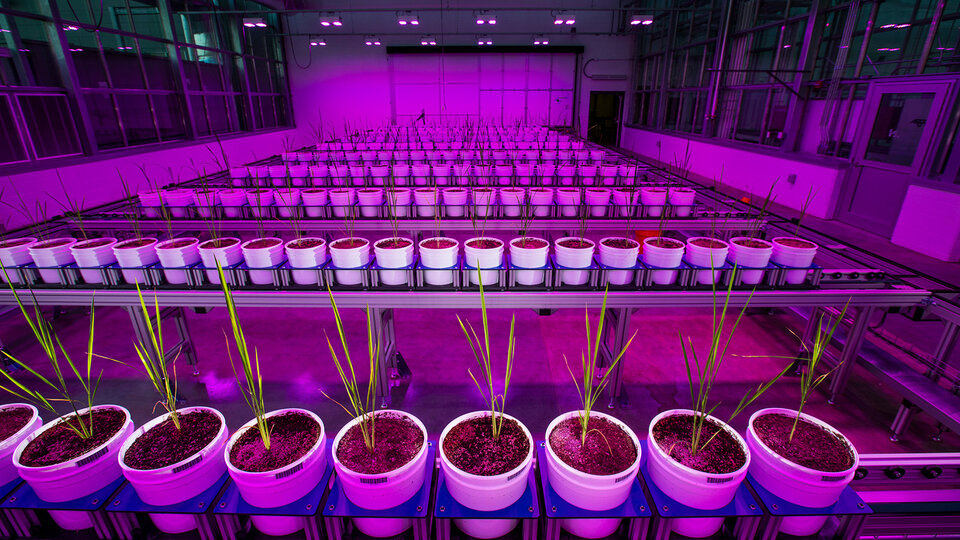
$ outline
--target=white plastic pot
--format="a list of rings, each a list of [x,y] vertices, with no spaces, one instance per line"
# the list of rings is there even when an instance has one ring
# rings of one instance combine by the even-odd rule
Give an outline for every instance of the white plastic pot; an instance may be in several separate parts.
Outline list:
[[[636,265],[639,252],[639,243],[631,239],[609,237],[601,240],[599,246],[599,252],[600,262],[607,267],[630,269],[628,270],[607,270],[605,273],[607,283],[613,285],[625,285],[631,282],[634,276],[635,272],[632,268]],[[615,241],[617,240],[626,240],[631,247],[625,248],[614,247],[607,244],[610,241]]]
[[[119,411],[124,415],[125,420],[120,429],[104,443],[72,459],[56,464],[38,467],[32,467],[21,464],[20,459],[27,445],[44,432],[54,427],[67,418],[72,417],[73,413],[62,416],[43,425],[21,440],[13,454],[13,464],[21,478],[27,482],[41,500],[54,503],[70,501],[93,493],[109,485],[121,476],[121,469],[117,458],[121,445],[133,431],[134,427],[129,412],[125,408],[114,405],[101,405],[93,407],[95,411],[99,409],[111,409]],[[93,527],[93,521],[88,512],[55,510],[48,513],[61,528],[68,530],[80,530]],[[82,415],[90,411],[87,407],[77,412]]]
[[[77,265],[85,282],[91,284],[99,284],[103,282],[101,273],[96,268],[108,265],[116,262],[116,257],[112,249],[117,240],[111,237],[103,237],[74,243],[70,248]]]
[[[741,445],[746,457],[744,465],[735,471],[723,474],[707,473],[684,466],[666,454],[656,441],[653,434],[654,426],[663,418],[676,415],[694,415],[694,411],[683,409],[675,409],[660,413],[651,421],[648,428],[647,469],[651,481],[668,496],[684,505],[703,510],[715,510],[729,504],[746,475],[751,462],[751,453],[742,437],[732,428],[715,417],[707,416],[708,420],[721,427]],[[673,520],[672,531],[678,534],[694,538],[703,538],[714,534],[722,527],[723,518],[685,518]]]
[[[411,266],[413,262],[414,250],[414,243],[412,239],[398,237],[396,238],[387,238],[379,241],[374,244],[374,249],[377,265],[382,268],[407,268]],[[386,285],[402,285],[407,283],[407,270],[379,270],[379,276],[382,283]],[[407,245],[400,248],[388,248],[381,245],[389,241],[405,241]]]
[[[420,259],[424,268],[432,269],[424,272],[424,280],[428,285],[451,285],[458,259],[459,243],[452,238],[440,237],[435,237],[422,240],[419,244]],[[431,241],[446,240],[453,243],[448,247],[429,247]]]
[[[340,188],[329,191],[328,193],[334,216],[340,218],[349,217],[355,217],[353,207],[356,202],[356,191],[351,188]]]
[[[668,192],[668,201],[670,205],[675,207],[674,211],[676,217],[686,217],[690,216],[696,193],[694,190],[687,188],[670,188]]]
[[[384,179],[390,175],[390,169],[389,165],[381,164],[379,165],[372,165],[370,168],[371,181],[373,185],[381,186],[384,185]]]
[[[582,268],[585,270],[559,270],[562,283],[568,285],[584,285],[589,279],[590,267],[592,264],[595,247],[595,243],[590,240],[573,237],[564,237],[555,241],[554,246],[557,265],[570,269],[575,269]],[[567,240],[581,240],[588,243],[590,247],[582,248],[572,248],[563,246],[562,242]]]
[[[465,188],[446,188],[442,190],[442,199],[445,213],[447,217],[463,217],[465,213],[465,208],[469,193]]]
[[[545,186],[553,184],[556,173],[556,166],[552,164],[553,162],[544,157],[542,163],[536,167],[540,181],[540,184]],[[545,157],[549,153],[544,152]]]
[[[30,263],[32,259],[30,248],[38,240],[33,237],[22,237],[0,242],[0,262],[3,266],[3,270],[0,274],[0,281],[6,282],[9,277],[9,282],[16,283],[21,282],[13,267],[21,266]]]
[[[345,238],[332,241],[328,248],[333,265],[338,268],[351,269],[349,270],[336,270],[335,275],[338,283],[342,285],[358,285],[362,283],[362,274],[363,270],[355,269],[365,266],[369,263],[370,248],[370,244],[368,240],[361,238]],[[363,244],[356,247],[338,247],[338,243],[346,240],[362,240]]]
[[[686,263],[704,268],[714,268],[721,267],[725,263],[729,246],[726,242],[716,239],[704,237],[694,237],[687,240],[685,259]],[[697,273],[697,279],[700,284],[709,285],[715,283],[719,274],[720,270],[699,270]],[[696,244],[696,240],[711,240],[723,244],[723,247],[712,248],[700,246]]]
[[[233,167],[229,169],[229,175],[233,186],[241,187],[245,185],[250,175],[250,172],[247,167]]]
[[[204,189],[192,191],[193,205],[197,210],[198,214],[202,217],[209,218],[214,216],[215,212],[215,208],[221,204],[220,191],[213,189]]]
[[[576,166],[571,164],[563,165],[557,167],[556,173],[559,179],[559,184],[568,186],[574,184],[574,179],[576,175]],[[562,156],[560,159],[565,161]]]
[[[601,184],[611,186],[616,184],[616,180],[618,175],[618,167],[615,165],[604,165],[599,167],[599,174],[601,178]]]
[[[271,184],[276,187],[284,187],[287,183],[288,171],[286,165],[281,165],[277,166],[269,166],[268,173],[271,180]]]
[[[773,262],[789,268],[797,268],[797,270],[787,270],[785,273],[785,279],[788,284],[802,284],[806,278],[808,268],[812,265],[817,252],[818,246],[814,243],[803,239],[788,237],[777,237],[772,239],[773,248],[771,257]],[[790,239],[801,241],[810,245],[812,247],[795,247],[784,245],[781,241]]]
[[[498,239],[487,237],[475,237],[464,242],[465,263],[469,266],[479,270],[470,270],[470,282],[475,285],[479,285],[481,280],[487,286],[493,286],[499,283],[499,270],[495,269],[502,266],[503,260],[504,243]],[[497,243],[497,247],[487,248],[479,248],[469,245],[475,240],[489,240]],[[483,270],[492,268],[496,270]]]
[[[296,211],[298,216],[300,211],[299,206],[301,202],[301,193],[300,189],[294,188],[284,188],[276,190],[274,200],[280,217],[291,218]]]
[[[284,261],[284,244],[280,238],[269,237],[250,240],[240,245],[246,265],[250,268],[249,273],[252,284],[259,285],[269,285],[274,283],[272,270],[253,270],[257,269],[272,268]],[[254,242],[273,242],[268,247],[251,247]]]
[[[626,188],[622,189],[614,189],[612,192],[612,200],[617,210],[617,215],[623,217],[629,217],[634,215],[639,196],[639,192],[631,188]]]
[[[438,191],[434,188],[416,188],[413,193],[413,197],[416,207],[417,216],[431,218],[436,215],[436,208],[438,195]]]
[[[431,175],[429,164],[417,163],[411,166],[411,174],[415,185],[426,185]],[[411,159],[412,159],[415,152],[411,152]]]
[[[386,192],[388,211],[396,217],[408,217],[410,213],[410,207],[412,199],[412,194],[410,189],[406,188],[388,188]]]
[[[146,470],[134,469],[125,464],[126,453],[134,442],[150,430],[168,419],[170,414],[164,414],[148,422],[132,433],[123,443],[119,451],[118,460],[124,476],[130,482],[140,499],[146,504],[158,506],[165,506],[183,502],[198,495],[213,486],[226,470],[226,465],[221,456],[228,437],[228,430],[223,415],[215,409],[204,407],[185,407],[177,410],[180,415],[201,411],[215,415],[221,423],[221,428],[213,439],[200,451],[180,461],[161,468]],[[167,534],[179,534],[195,529],[197,525],[196,518],[190,514],[149,514],[152,520],[159,530]]]
[[[504,188],[500,190],[500,200],[504,217],[517,217],[521,215],[521,211],[525,198],[525,191],[520,188]]]
[[[311,178],[311,184],[314,186],[321,186],[325,185],[328,177],[329,168],[324,162],[316,165],[309,167],[308,171]]]
[[[318,218],[323,216],[323,208],[327,202],[327,189],[311,188],[301,192],[301,200],[304,207],[305,213],[308,217]]]
[[[427,463],[427,432],[421,421],[411,414],[397,410],[384,409],[376,411],[377,416],[389,414],[405,417],[413,422],[420,430],[423,436],[423,443],[418,453],[408,462],[389,472],[377,474],[366,474],[353,471],[342,464],[338,458],[337,451],[340,441],[349,430],[358,423],[358,419],[351,420],[339,431],[332,445],[333,465],[346,497],[357,506],[372,510],[385,510],[399,505],[413,497],[421,488],[426,477]],[[370,537],[390,537],[398,535],[410,528],[412,520],[408,518],[354,518],[354,523],[361,532]]]
[[[586,186],[592,185],[595,183],[598,169],[598,167],[594,165],[581,165],[579,168],[579,172],[581,183]]]
[[[534,172],[534,168],[533,164],[527,163],[515,163],[515,168],[517,179],[519,185],[530,185]]]
[[[473,210],[476,216],[481,217],[490,217],[494,212],[493,206],[496,202],[496,191],[491,188],[477,188],[472,191],[473,204],[474,208]]]
[[[654,237],[644,239],[642,258],[644,264],[654,267],[661,268],[675,268],[679,267],[682,261],[685,249],[684,243],[680,240],[658,237]],[[652,270],[652,280],[654,284],[661,285],[670,285],[675,283],[678,275],[678,270]],[[674,248],[653,245],[652,242],[662,240],[678,243],[678,247]]]
[[[743,283],[751,285],[759,283],[763,275],[763,270],[748,270],[751,268],[763,268],[768,265],[773,249],[773,245],[766,241],[753,238],[743,237],[736,237],[731,239],[729,251],[729,258],[732,263],[738,266],[737,271],[740,273]],[[742,245],[738,242],[751,241],[759,242],[766,245],[761,248]]]
[[[306,165],[292,165],[288,167],[288,172],[290,179],[290,185],[294,187],[303,187],[307,185],[307,179],[309,175],[309,167]]]
[[[588,511],[604,511],[613,509],[624,503],[629,495],[641,463],[641,447],[636,434],[624,423],[612,416],[592,410],[590,416],[594,418],[602,418],[622,429],[632,439],[637,455],[636,460],[626,469],[620,473],[612,475],[596,475],[583,472],[564,463],[556,454],[549,442],[550,436],[558,424],[571,418],[578,418],[583,414],[583,410],[564,413],[554,419],[547,427],[545,435],[548,442],[545,446],[546,462],[540,465],[545,468],[550,485],[555,492],[568,503]],[[561,526],[575,536],[583,538],[604,538],[613,534],[620,525],[621,518],[600,518],[596,519],[566,519],[561,521]]]
[[[321,419],[313,412],[303,409],[289,408],[266,413],[267,418],[288,413],[298,413],[308,415],[320,425],[320,434],[315,444],[299,459],[278,469],[260,472],[241,471],[230,462],[230,453],[240,436],[249,429],[257,429],[255,418],[245,424],[232,435],[224,449],[223,458],[226,463],[229,475],[236,485],[244,501],[258,508],[274,508],[289,504],[303,497],[317,486],[323,476],[326,466],[326,454],[325,449],[326,433]],[[280,536],[295,533],[305,526],[305,518],[294,516],[269,516],[255,515],[251,518],[257,530],[270,536]]]
[[[640,202],[645,208],[647,217],[660,217],[664,211],[667,197],[667,190],[659,187],[640,187]]]
[[[183,284],[187,282],[187,275],[185,270],[179,270],[175,269],[194,265],[201,260],[198,247],[200,241],[196,238],[176,238],[156,244],[157,257],[164,268],[165,279],[171,284]],[[187,242],[186,244],[176,247],[168,247],[181,242]]]
[[[176,218],[183,218],[187,217],[189,208],[193,203],[193,191],[186,189],[173,189],[171,190],[165,190],[161,192],[162,201],[169,211],[172,216]]]
[[[540,285],[544,283],[545,272],[542,268],[546,266],[549,252],[550,243],[541,238],[528,237],[516,238],[510,242],[511,267],[528,268],[532,270],[512,270],[518,284],[527,286]],[[521,247],[524,240],[542,243],[542,247],[529,246]]]
[[[22,403],[13,403],[0,406],[0,410],[20,408],[29,409],[31,412],[31,418],[23,427],[0,442],[0,485],[4,485],[18,479],[18,473],[13,461],[13,454],[20,444],[25,438],[39,429],[42,424],[42,420],[39,415],[38,410],[33,405]]]
[[[560,188],[556,190],[557,203],[559,207],[561,216],[566,217],[577,217],[579,214],[579,207],[581,203],[581,191],[577,188]]]
[[[304,237],[292,240],[286,243],[284,248],[289,264],[293,268],[311,269],[309,270],[292,270],[292,276],[295,283],[301,285],[305,285],[316,284],[318,281],[316,269],[326,261],[326,243],[323,239],[314,237]],[[311,247],[301,248],[293,247],[293,245],[302,240],[318,241],[321,243]]]
[[[382,188],[365,188],[357,190],[357,195],[359,203],[361,216],[369,218],[374,218],[379,217],[379,212],[384,200],[384,193]]]
[[[529,196],[530,203],[533,207],[533,214],[537,217],[549,217],[553,204],[553,200],[554,190],[550,188],[539,187],[530,189]]]
[[[504,419],[516,421],[526,436],[529,443],[529,451],[521,464],[511,470],[501,474],[492,476],[480,476],[463,471],[452,464],[443,451],[444,441],[450,430],[462,422],[476,418],[489,417],[490,411],[478,411],[461,415],[449,423],[444,429],[439,439],[439,450],[441,467],[445,476],[446,486],[453,498],[465,507],[480,511],[494,511],[508,507],[519,499],[527,488],[528,475],[533,462],[533,440],[526,426],[514,417],[504,414]],[[475,538],[488,539],[497,538],[506,534],[516,526],[518,519],[461,519],[456,521],[458,528],[467,535]]]
[[[249,168],[251,175],[253,179],[252,186],[264,186],[268,184],[269,174],[269,166],[255,166]]]
[[[72,245],[76,243],[76,239],[63,237],[39,241],[28,246],[28,251],[33,261],[38,268],[42,280],[47,283],[61,283],[60,277],[56,268],[69,264],[74,261],[71,249]]]
[[[244,258],[240,246],[240,239],[233,237],[226,237],[215,240],[209,240],[201,243],[198,247],[207,278],[212,284],[219,285],[220,281],[217,268],[217,261],[224,270],[237,264]],[[218,247],[210,247],[215,242],[228,243],[229,245]]]
[[[591,217],[602,217],[606,216],[611,197],[611,190],[603,188],[589,188],[585,190],[586,204],[589,208],[589,213]]]
[[[270,216],[270,207],[275,204],[275,192],[271,189],[260,189],[256,190],[252,190],[247,193],[247,201],[252,213],[259,218],[266,218]]]
[[[138,200],[142,209],[143,215],[148,218],[158,218],[160,215],[160,209],[162,205],[162,197],[160,191],[150,191],[148,192],[140,192],[138,195]]]
[[[113,245],[114,254],[118,264],[123,269],[121,272],[126,282],[143,284],[146,279],[143,268],[157,263],[159,259],[156,252],[157,238],[145,238],[143,239],[135,239],[119,242]],[[137,247],[123,247],[144,240],[149,242]]]
[[[229,218],[239,218],[241,213],[241,207],[246,203],[246,191],[238,189],[229,189],[225,190],[220,190],[218,194],[220,199],[220,203],[223,209],[225,216]]]

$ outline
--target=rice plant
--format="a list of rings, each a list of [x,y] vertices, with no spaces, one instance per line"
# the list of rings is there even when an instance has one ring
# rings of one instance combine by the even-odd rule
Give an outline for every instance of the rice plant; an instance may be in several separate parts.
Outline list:
[[[73,218],[74,222],[77,226],[81,235],[84,240],[88,239],[83,219],[83,214],[85,203],[85,199],[76,200],[71,197],[67,189],[60,173],[59,169],[54,169],[63,194],[63,201],[59,200],[51,196],[50,198],[54,200],[64,213],[64,215]]]
[[[172,377],[167,367],[166,352],[163,346],[162,321],[161,312],[156,295],[154,297],[154,306],[155,319],[151,315],[148,309],[141,290],[136,284],[141,312],[145,321],[150,337],[149,342],[145,343],[138,337],[134,344],[135,352],[154,388],[161,398],[157,404],[163,407],[167,412],[176,429],[180,430],[180,419],[177,404],[177,384],[175,364],[180,352],[179,348],[173,361],[174,367]]]

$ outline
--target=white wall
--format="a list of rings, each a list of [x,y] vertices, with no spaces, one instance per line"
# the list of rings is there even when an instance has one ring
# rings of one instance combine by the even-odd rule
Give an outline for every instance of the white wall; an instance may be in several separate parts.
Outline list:
[[[588,126],[590,91],[624,91],[624,103],[621,120],[622,126],[626,117],[628,106],[632,98],[630,91],[635,50],[634,36],[578,36],[584,48],[580,68],[580,98],[578,106],[579,134],[586,138]],[[603,76],[618,76],[624,78],[620,80],[604,79]],[[587,73],[598,78],[592,79],[584,75],[584,65]]]
[[[634,128],[624,128],[621,146],[653,160],[672,165],[678,160],[682,162],[689,142],[690,168],[693,174],[709,179],[720,179],[723,184],[756,196],[765,197],[772,184],[776,182],[774,193],[776,203],[798,210],[813,189],[813,201],[806,212],[810,215],[822,218],[832,218],[835,210],[845,169],[826,161],[819,163],[813,160],[803,160],[703,141]],[[787,182],[789,175],[797,175],[794,183]]]

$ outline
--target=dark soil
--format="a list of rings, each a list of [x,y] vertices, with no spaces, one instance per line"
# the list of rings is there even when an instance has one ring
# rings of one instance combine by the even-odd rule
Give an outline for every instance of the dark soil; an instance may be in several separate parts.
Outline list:
[[[253,194],[260,194],[267,193],[270,191],[266,189],[260,189],[258,190],[254,190],[250,192]]]
[[[228,239],[220,239],[210,240],[204,243],[199,246],[200,249],[214,249],[228,247],[236,244],[239,240],[232,238]]]
[[[558,242],[558,245],[571,249],[586,249],[594,247],[593,243],[585,240],[577,239],[569,239]]]
[[[517,421],[505,419],[498,440],[492,437],[492,417],[486,416],[465,421],[453,427],[442,442],[442,450],[451,463],[463,471],[480,476],[492,476],[509,472],[521,464],[530,450],[530,443]]]
[[[619,249],[632,249],[638,247],[638,243],[632,240],[624,238],[614,238],[612,239],[607,239],[603,241],[603,245],[614,248]]]
[[[364,474],[380,474],[395,470],[408,463],[417,456],[425,441],[423,433],[415,423],[406,417],[391,413],[377,413],[374,425],[374,449],[371,453],[366,447],[360,427],[356,424],[348,430],[341,439],[337,448],[337,457],[344,466],[353,471]]]
[[[33,413],[30,409],[23,407],[8,407],[0,412],[0,441],[4,441],[11,436],[16,433],[30,422]]]
[[[772,246],[767,242],[755,239],[738,239],[732,241],[736,244],[745,247],[759,249],[764,249],[769,248]]]
[[[353,249],[361,247],[367,244],[365,240],[357,238],[348,238],[334,241],[330,247],[336,249]]]
[[[660,248],[669,249],[679,249],[685,246],[680,242],[675,240],[663,238],[658,238],[647,241],[645,244]]]
[[[493,191],[493,189],[489,188],[476,188],[475,187],[474,192],[488,193]]]
[[[65,238],[60,238],[47,241],[44,241],[34,245],[33,248],[36,249],[52,248],[64,245],[69,243],[73,239]]]
[[[812,249],[817,247],[816,245],[810,242],[795,238],[780,238],[776,242],[784,246],[796,248],[808,249]]]
[[[175,249],[185,247],[196,242],[192,239],[180,239],[175,241],[163,244],[158,246],[158,249]]]
[[[205,448],[217,435],[221,427],[221,420],[214,414],[207,411],[194,411],[179,416],[180,427],[179,431],[172,420],[168,419],[155,426],[138,438],[128,449],[124,457],[124,463],[131,468],[139,470],[149,470],[163,468],[187,459]],[[214,456],[215,460],[221,456]]]
[[[525,249],[540,249],[548,246],[549,245],[546,241],[536,238],[522,238],[512,241],[512,243],[514,246]]]
[[[103,246],[111,243],[114,240],[103,238],[80,243],[73,246],[73,249],[90,249]]]
[[[138,239],[121,243],[114,246],[118,249],[132,249],[141,247],[146,246],[153,243],[153,239]]]
[[[779,414],[767,414],[754,419],[753,426],[758,438],[774,452],[792,462],[821,472],[842,472],[853,466],[853,456],[846,442],[817,425],[801,419],[790,442],[790,434],[796,417]]]
[[[493,249],[502,246],[503,244],[501,241],[493,239],[477,239],[471,241],[466,244],[469,246],[478,249]]]
[[[661,193],[666,191],[666,189],[662,188],[647,188],[646,191],[649,192],[657,193]]]
[[[266,239],[259,239],[252,241],[245,245],[246,249],[261,249],[273,247],[281,243],[281,240],[274,238],[270,238]]]
[[[712,249],[721,249],[727,246],[722,242],[717,240],[706,238],[698,238],[691,241],[690,243],[700,247]]]
[[[460,193],[464,191],[462,188],[449,188],[444,191],[448,192],[455,193]],[[488,189],[486,189],[486,191],[491,191]]]
[[[431,239],[423,242],[422,246],[431,249],[443,249],[452,247],[456,245],[456,242],[448,239]]]
[[[376,244],[376,246],[385,249],[401,249],[412,245],[412,242],[404,239],[392,238],[390,239],[382,240]]]
[[[710,474],[722,474],[734,472],[746,464],[746,456],[742,447],[734,437],[709,420],[703,424],[700,442],[700,446],[718,431],[721,433],[695,455],[691,455],[691,447],[694,415],[686,414],[670,416],[662,419],[653,427],[653,438],[662,450],[674,460],[687,467]]]
[[[308,249],[316,247],[324,244],[324,241],[321,239],[301,239],[290,243],[286,246],[292,249]]]
[[[308,190],[304,190],[303,193],[321,193],[325,190],[321,189],[306,189]]]
[[[359,192],[364,193],[375,193],[381,190],[377,189],[371,188],[369,189],[360,189]]]
[[[73,423],[76,427],[78,420],[76,416],[71,416],[43,432],[26,446],[19,461],[25,466],[38,467],[53,465],[70,460],[86,453],[102,445],[122,429],[126,418],[123,412],[113,409],[95,409],[93,413],[93,436],[83,439],[69,427],[67,423]],[[90,418],[89,414],[83,414],[80,420],[89,427]]]
[[[240,470],[251,472],[263,472],[281,468],[303,457],[317,441],[321,432],[321,426],[311,417],[297,411],[267,418],[267,423],[270,430],[270,450],[265,449],[258,429],[254,426],[242,433],[231,449],[230,462]]]
[[[18,239],[8,240],[0,243],[0,248],[8,248],[20,246],[29,243],[31,240],[27,238],[20,238]]]
[[[629,435],[620,427],[606,419],[591,417],[588,422],[587,434],[585,444],[581,444],[582,427],[578,418],[570,418],[559,423],[549,435],[549,444],[561,461],[577,470],[594,475],[612,475],[627,470],[637,458],[637,449]]]

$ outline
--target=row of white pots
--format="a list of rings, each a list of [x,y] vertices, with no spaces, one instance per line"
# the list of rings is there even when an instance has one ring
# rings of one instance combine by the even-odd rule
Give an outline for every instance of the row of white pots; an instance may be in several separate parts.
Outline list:
[[[123,426],[103,444],[65,462],[43,466],[29,466],[21,463],[22,452],[36,437],[62,422],[68,415],[42,425],[36,407],[16,404],[3,407],[29,407],[33,417],[23,428],[0,443],[0,482],[8,483],[20,475],[44,501],[59,502],[73,500],[95,492],[124,475],[145,503],[160,506],[175,504],[190,499],[212,486],[226,469],[247,503],[262,508],[274,508],[295,502],[316,487],[326,467],[326,434],[321,419],[309,410],[285,409],[266,414],[268,418],[289,413],[306,415],[319,425],[318,439],[300,458],[282,467],[260,473],[241,470],[231,462],[231,451],[243,433],[256,428],[256,418],[246,423],[229,438],[224,416],[214,409],[199,407],[181,409],[181,414],[201,411],[213,414],[220,422],[220,430],[202,450],[168,466],[143,471],[126,466],[125,455],[136,440],[170,417],[166,414],[154,419],[135,431],[127,409],[111,405],[95,407],[123,413]],[[694,412],[680,409],[662,412],[650,422],[647,435],[647,468],[650,480],[668,496],[688,506],[705,510],[720,509],[731,501],[748,471],[757,482],[778,496],[799,505],[820,508],[833,504],[853,477],[859,458],[854,446],[834,428],[809,415],[801,415],[803,420],[838,438],[849,452],[850,467],[838,472],[824,472],[799,465],[775,453],[757,435],[753,427],[757,418],[770,414],[790,417],[798,413],[784,409],[763,409],[751,415],[746,440],[726,424],[713,417],[707,418],[737,443],[745,456],[743,465],[731,472],[707,473],[683,465],[667,453],[655,438],[655,428],[661,420]],[[528,429],[516,419],[506,414],[507,422],[516,422],[528,442],[528,451],[515,468],[492,476],[482,476],[459,469],[446,455],[444,442],[452,429],[463,422],[490,417],[489,411],[468,413],[452,420],[440,434],[439,460],[450,494],[463,506],[480,511],[496,511],[512,505],[524,492],[533,462],[534,441]],[[347,497],[356,505],[377,511],[391,508],[415,495],[426,479],[426,429],[416,417],[402,411],[380,410],[377,415],[396,415],[410,420],[421,433],[422,446],[410,461],[386,473],[366,474],[351,470],[340,461],[337,450],[344,435],[359,422],[356,418],[344,426],[333,441],[333,464]],[[633,482],[624,480],[636,476],[642,459],[640,442],[630,427],[613,417],[593,411],[591,417],[609,421],[628,435],[636,450],[636,458],[626,469],[612,475],[588,474],[569,465],[557,456],[551,444],[546,444],[546,461],[542,465],[554,490],[568,502],[589,511],[611,510],[626,501]],[[474,538],[498,538],[513,529],[517,520],[501,519],[458,520],[458,527]],[[620,519],[566,520],[561,525],[575,536],[600,539],[616,532]],[[303,518],[275,516],[254,516],[254,525],[268,535],[289,535],[303,528]],[[722,524],[722,518],[675,519],[672,531],[690,537],[705,537],[715,534]],[[368,536],[385,537],[400,534],[411,525],[408,520],[363,518],[355,523]],[[185,533],[197,527],[193,515],[151,514],[160,531],[169,534]],[[792,535],[813,535],[824,525],[825,517],[785,518],[780,531]],[[50,512],[60,526],[71,531],[89,528],[93,524],[87,512]],[[583,411],[572,411],[556,417],[546,429],[547,441],[558,424],[581,415]]]

